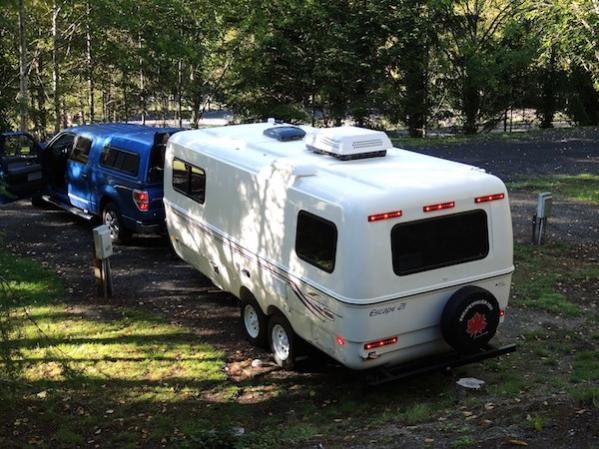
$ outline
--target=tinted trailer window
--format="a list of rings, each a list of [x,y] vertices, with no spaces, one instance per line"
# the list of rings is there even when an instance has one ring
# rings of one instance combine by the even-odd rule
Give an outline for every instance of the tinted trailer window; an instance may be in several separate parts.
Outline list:
[[[489,252],[487,214],[482,210],[476,210],[463,213],[395,225],[391,232],[391,241],[393,264],[393,269],[396,274],[401,276],[467,262],[485,258]]]

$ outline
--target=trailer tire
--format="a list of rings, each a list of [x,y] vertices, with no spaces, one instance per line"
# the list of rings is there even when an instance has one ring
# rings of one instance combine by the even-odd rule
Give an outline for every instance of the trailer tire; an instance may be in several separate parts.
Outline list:
[[[118,207],[114,203],[110,202],[104,206],[102,213],[102,223],[109,227],[113,243],[118,244],[127,244],[131,242],[132,236],[132,232],[124,227],[122,217]]]
[[[265,347],[267,338],[268,326],[268,318],[262,311],[257,301],[253,298],[244,298],[240,300],[240,314],[242,330],[246,338],[252,345],[260,347]]]
[[[295,366],[295,360],[298,340],[288,320],[282,314],[276,313],[270,317],[268,328],[268,337],[269,345],[274,357],[275,362],[281,367],[286,370],[293,370]]]
[[[482,288],[474,286],[466,286],[454,293],[445,306],[441,319],[441,329],[444,340],[457,351],[464,354],[475,352],[486,346],[496,332],[499,322],[500,309],[497,301],[493,294]]]

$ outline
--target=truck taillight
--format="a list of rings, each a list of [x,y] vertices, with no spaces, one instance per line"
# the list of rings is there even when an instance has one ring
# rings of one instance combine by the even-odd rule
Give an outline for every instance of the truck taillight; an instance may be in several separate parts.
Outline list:
[[[145,212],[149,210],[149,195],[147,191],[134,190],[133,193],[133,200],[136,206],[140,211]]]
[[[364,344],[364,348],[365,350],[369,350],[389,345],[394,344],[398,342],[398,340],[397,336],[392,337]]]
[[[475,199],[475,203],[479,204],[480,203],[492,201],[501,200],[505,198],[505,194],[503,193],[496,193],[498,194],[484,195],[486,196],[476,197]]]

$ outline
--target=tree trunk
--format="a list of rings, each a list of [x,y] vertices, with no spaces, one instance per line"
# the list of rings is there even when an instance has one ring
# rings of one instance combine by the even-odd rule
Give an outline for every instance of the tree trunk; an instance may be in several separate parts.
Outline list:
[[[94,88],[93,65],[92,48],[91,25],[91,8],[90,1],[88,0],[86,6],[86,46],[87,68],[88,99],[89,115],[89,120],[91,124],[95,121],[94,108]]]
[[[125,123],[128,123],[129,111],[128,97],[127,86],[127,76],[125,70],[123,70],[122,73],[122,81],[123,103],[123,107],[124,119]]]
[[[146,107],[145,86],[144,65],[144,61],[142,55],[142,39],[141,32],[138,36],[139,61],[139,67],[140,89],[140,103],[142,124],[145,125],[146,123]]]
[[[179,59],[177,69],[177,110],[178,128],[182,128],[182,83],[183,78],[182,61],[183,60]]]
[[[60,86],[60,72],[58,51],[58,42],[59,38],[58,21],[60,11],[60,7],[58,4],[58,0],[54,0],[52,10],[52,59],[53,69],[52,73],[53,81],[53,90],[54,96],[53,100],[54,106],[54,132],[56,133],[60,131],[61,125],[61,109]]]
[[[19,73],[20,77],[19,103],[20,107],[20,131],[28,131],[28,73],[27,50],[26,36],[24,0],[19,0],[19,40],[20,62],[20,69]]]

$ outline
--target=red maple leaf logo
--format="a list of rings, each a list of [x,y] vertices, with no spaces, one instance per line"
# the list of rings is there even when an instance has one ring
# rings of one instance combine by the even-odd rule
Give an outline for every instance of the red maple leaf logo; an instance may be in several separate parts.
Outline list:
[[[487,326],[487,322],[485,316],[482,314],[477,312],[468,320],[467,325],[467,332],[470,337],[473,338],[483,333]]]

